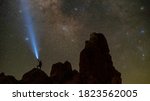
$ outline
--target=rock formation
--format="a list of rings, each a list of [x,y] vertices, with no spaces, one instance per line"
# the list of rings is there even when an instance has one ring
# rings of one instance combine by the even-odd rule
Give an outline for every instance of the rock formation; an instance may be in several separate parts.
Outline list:
[[[106,39],[103,34],[99,33],[92,33],[90,36],[90,40],[86,41],[85,44],[85,48],[81,51],[80,56],[80,61],[79,66],[80,66],[79,70],[83,83],[93,83],[104,84],[117,83],[121,83],[121,74],[114,68],[113,63],[111,59],[111,57],[109,53],[110,49],[109,51],[108,45]]]
[[[64,63],[59,62],[55,64],[52,65],[52,70],[51,68],[50,76],[48,76],[45,72],[40,69],[36,68],[34,68],[30,71],[24,74],[21,80],[19,81],[18,81],[12,76],[7,76],[3,73],[0,74],[0,83],[10,84],[8,83],[14,84],[18,83],[25,84],[67,84],[91,84],[112,84],[121,83],[122,81],[121,77],[121,73],[117,71],[113,65],[113,63],[111,57],[109,53],[110,52],[106,39],[103,34],[99,33],[92,33],[89,40],[85,42],[85,48],[81,51],[80,55],[79,72],[76,70],[72,70],[72,68],[71,63],[67,61]]]
[[[20,82],[20,83],[27,84],[46,84],[51,83],[50,79],[45,72],[37,68],[33,68],[32,70],[24,74]]]
[[[68,83],[73,83],[74,80],[76,75],[78,75],[78,72],[76,71],[72,71],[72,67],[70,63],[69,63],[67,60],[64,64],[60,62],[59,62],[55,64],[53,64],[52,69],[50,75],[51,78],[53,83],[57,84]],[[76,83],[75,81],[74,83]]]
[[[0,84],[15,84],[19,82],[15,79],[15,77],[8,75],[3,74],[5,73],[0,73]]]

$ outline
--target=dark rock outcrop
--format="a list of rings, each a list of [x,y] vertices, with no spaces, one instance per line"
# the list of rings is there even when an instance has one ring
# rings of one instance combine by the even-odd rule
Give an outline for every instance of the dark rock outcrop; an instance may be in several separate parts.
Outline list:
[[[63,83],[68,84],[80,84],[81,83],[80,74],[77,70],[73,70],[72,73],[72,75],[70,79],[69,79],[65,82]]]
[[[5,73],[0,73],[0,84],[17,84],[18,82],[15,78],[15,77],[8,75],[3,74]]]
[[[53,64],[52,69],[50,75],[51,78],[53,83],[56,84],[69,83],[74,82],[75,84],[75,80],[74,80],[76,76],[78,74],[77,70],[76,72],[74,71],[72,71],[72,67],[70,63],[69,63],[67,60],[64,64],[60,62],[59,62],[55,64]]]
[[[80,71],[81,78],[83,82],[81,83],[93,83],[104,84],[117,83],[121,83],[121,74],[114,68],[113,63],[111,59],[111,57],[109,53],[109,48],[106,39],[103,34],[99,33],[92,33],[90,36],[90,40],[86,41],[85,46],[85,47],[80,54],[80,62],[79,64],[80,68],[79,72]]]
[[[81,51],[80,55],[79,72],[76,70],[72,70],[72,68],[71,63],[67,61],[64,63],[59,62],[55,64],[52,65],[52,68],[50,74],[50,78],[44,71],[40,70],[42,69],[34,68],[30,71],[24,74],[21,80],[19,81],[18,81],[12,76],[7,76],[3,73],[0,74],[0,84],[4,83],[5,84],[14,84],[18,83],[27,84],[69,84],[93,84],[113,84],[122,83],[121,74],[121,73],[117,71],[113,65],[113,63],[111,57],[109,53],[110,51],[108,46],[107,41],[103,34],[99,33],[92,33],[90,36],[90,40],[86,41],[85,44],[85,48]]]
[[[51,83],[50,79],[45,72],[37,68],[35,68],[30,71],[24,74],[20,82],[24,84],[46,84]]]

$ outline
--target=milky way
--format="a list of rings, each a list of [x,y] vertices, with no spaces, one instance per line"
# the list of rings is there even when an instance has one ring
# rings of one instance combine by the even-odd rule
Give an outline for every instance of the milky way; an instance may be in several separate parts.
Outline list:
[[[123,83],[150,83],[149,76],[150,78],[150,46],[149,48],[150,40],[149,42],[150,34],[150,18],[149,20],[150,13],[150,9],[149,5],[150,1],[146,0],[81,0],[29,0],[29,5],[31,9],[32,15],[31,13],[32,19],[36,28],[37,35],[37,39],[39,44],[40,57],[43,62],[43,70],[48,74],[49,74],[52,64],[59,62],[63,62],[67,60],[71,62],[74,69],[78,69],[80,51],[84,48],[84,41],[89,38],[90,33],[95,32],[99,32],[104,33],[108,41],[114,65],[118,70],[122,73]],[[8,74],[15,75],[18,79],[24,73],[32,68],[36,66],[37,62],[32,53],[31,49],[29,49],[29,44],[30,39],[27,35],[26,30],[23,25],[22,10],[19,5],[20,5],[19,0],[0,0],[0,39],[0,65],[0,72],[2,71]]]

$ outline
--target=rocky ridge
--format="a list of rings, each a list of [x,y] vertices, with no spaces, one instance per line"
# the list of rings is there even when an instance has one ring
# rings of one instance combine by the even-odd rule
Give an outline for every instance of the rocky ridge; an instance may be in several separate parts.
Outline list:
[[[85,42],[85,46],[83,50],[81,51],[80,56],[79,68],[79,72],[76,70],[72,70],[72,68],[71,63],[67,61],[64,63],[59,62],[52,65],[52,67],[49,77],[44,71],[40,70],[42,69],[34,68],[28,72],[23,75],[21,80],[16,80],[15,77],[8,75],[3,74],[5,73],[0,73],[0,84],[118,84],[122,83],[121,74],[119,71],[117,71],[113,65],[113,64],[110,53],[109,54],[110,51],[108,46],[107,41],[105,37],[102,33],[93,33],[90,35],[90,39]]]

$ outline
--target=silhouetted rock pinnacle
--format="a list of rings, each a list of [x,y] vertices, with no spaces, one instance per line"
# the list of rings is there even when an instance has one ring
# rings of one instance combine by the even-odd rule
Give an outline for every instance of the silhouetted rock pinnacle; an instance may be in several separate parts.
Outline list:
[[[98,83],[100,84],[121,83],[121,74],[114,68],[109,51],[108,45],[106,39],[103,34],[99,33],[92,33],[90,36],[90,40],[86,41],[85,46],[85,47],[80,54],[80,62],[79,64],[80,68],[79,72],[80,71],[81,78],[84,84],[85,83]]]

